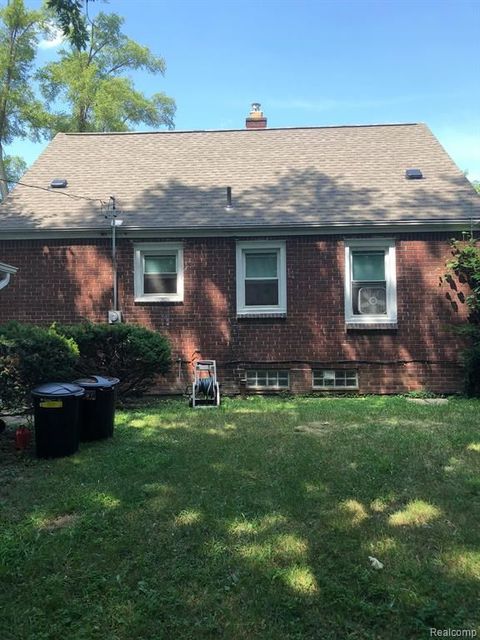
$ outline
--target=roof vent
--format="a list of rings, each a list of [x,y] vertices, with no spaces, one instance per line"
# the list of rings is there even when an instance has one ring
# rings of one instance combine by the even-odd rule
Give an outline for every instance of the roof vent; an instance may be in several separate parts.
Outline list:
[[[421,170],[416,168],[410,168],[412,169],[407,169],[405,173],[405,177],[410,180],[418,179],[422,179],[423,175]]]
[[[232,189],[229,185],[226,189],[227,200],[227,204],[226,205],[225,210],[229,211],[232,210]]]
[[[51,189],[52,188],[66,188],[68,183],[66,179],[62,179],[56,178],[58,179],[53,179],[50,184]]]

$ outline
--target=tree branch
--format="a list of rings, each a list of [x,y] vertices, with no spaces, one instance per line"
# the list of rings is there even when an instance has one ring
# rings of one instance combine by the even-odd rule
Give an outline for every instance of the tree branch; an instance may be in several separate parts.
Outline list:
[[[109,75],[116,71],[133,63],[135,61],[132,59],[128,59],[119,63],[108,70],[106,71],[106,75]]]

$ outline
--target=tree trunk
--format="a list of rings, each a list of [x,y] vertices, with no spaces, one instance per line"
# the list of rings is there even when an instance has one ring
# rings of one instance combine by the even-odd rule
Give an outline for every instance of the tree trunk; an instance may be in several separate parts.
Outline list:
[[[0,194],[2,202],[6,197],[8,193],[7,175],[6,175],[4,159],[3,148],[0,142]]]

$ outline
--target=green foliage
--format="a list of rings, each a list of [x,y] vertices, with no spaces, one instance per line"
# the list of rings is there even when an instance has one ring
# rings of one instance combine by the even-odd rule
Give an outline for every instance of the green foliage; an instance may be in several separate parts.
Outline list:
[[[80,358],[76,368],[82,375],[103,374],[120,378],[119,391],[122,396],[139,395],[150,387],[158,375],[166,373],[170,366],[170,347],[166,337],[142,327],[129,324],[112,325],[84,323],[84,324],[58,327],[54,329],[74,341],[78,345]]]
[[[27,405],[31,389],[42,382],[53,381],[71,381],[80,375],[104,374],[120,378],[119,392],[124,396],[141,394],[151,386],[157,376],[166,373],[170,366],[170,347],[166,338],[155,332],[133,325],[85,324],[60,327],[54,325],[48,328],[11,322],[0,326],[0,411],[7,411]]]
[[[89,40],[89,36],[82,10],[84,4],[82,0],[47,0],[46,4],[47,8],[52,10],[56,16],[56,19],[65,37],[69,39],[73,47],[79,50],[85,49]]]
[[[25,172],[27,168],[26,162],[21,157],[17,156],[9,156],[7,155],[4,157],[5,169],[8,182],[8,188],[9,190],[15,186],[15,183],[19,181],[22,176]]]
[[[122,33],[123,18],[115,14],[100,13],[90,28],[82,11],[83,2],[79,0],[47,0],[46,10],[27,10],[23,0],[10,0],[6,7],[0,9],[0,201],[8,194],[9,179],[17,179],[25,168],[14,159],[5,157],[4,147],[18,138],[37,140],[48,134],[53,135],[60,131],[127,131],[139,124],[157,128],[162,126],[173,127],[175,102],[163,93],[156,93],[149,97],[135,89],[134,83],[126,74],[131,71],[142,70],[156,75],[165,73],[165,60]],[[37,98],[32,80],[34,62],[39,38],[50,34],[54,26],[51,16],[69,38],[66,47],[59,52],[59,59],[48,64],[36,73],[48,108]]]
[[[480,397],[480,330],[477,330],[469,348],[462,353],[465,372],[464,376],[465,392],[468,396],[475,397]]]
[[[460,284],[466,284],[471,292],[464,298],[469,310],[469,324],[457,328],[457,333],[469,339],[469,347],[462,353],[465,375],[465,392],[471,396],[480,396],[480,249],[473,237],[466,241],[451,240],[452,257],[446,264],[448,271],[446,275],[447,282],[456,278]]]
[[[2,199],[7,195],[7,174],[4,161],[4,146],[11,143],[14,139],[28,137],[34,140],[39,139],[47,121],[47,115],[40,101],[36,98],[31,81],[32,69],[39,37],[45,31],[43,12],[26,9],[23,0],[11,0],[6,7],[0,9],[0,195]]]
[[[12,322],[0,326],[0,411],[9,410],[21,407],[28,403],[31,389],[42,382],[60,380],[71,380],[74,373],[79,354],[77,345],[73,340],[57,333],[54,327],[46,328]]]
[[[51,132],[120,131],[129,131],[133,125],[143,124],[153,127],[165,126],[172,128],[175,109],[174,101],[162,93],[157,93],[149,98],[135,88],[132,80],[125,75],[128,71],[143,70],[153,74],[165,74],[165,61],[151,52],[148,48],[137,43],[122,33],[123,18],[115,14],[99,13],[91,28],[88,47],[83,51],[71,45],[59,52],[60,59],[46,65],[38,74],[43,95],[54,113],[51,123]]]
[[[431,399],[436,398],[439,396],[433,392],[432,392],[427,389],[421,389],[419,390],[413,390],[408,392],[404,394],[404,397],[415,399]]]
[[[449,272],[447,278],[454,274],[460,282],[465,283],[469,286],[471,292],[466,298],[466,302],[469,308],[473,320],[477,323],[480,316],[480,251],[475,239],[472,238],[467,241],[463,241],[453,240],[451,244],[452,248],[452,257],[447,263],[447,268]]]

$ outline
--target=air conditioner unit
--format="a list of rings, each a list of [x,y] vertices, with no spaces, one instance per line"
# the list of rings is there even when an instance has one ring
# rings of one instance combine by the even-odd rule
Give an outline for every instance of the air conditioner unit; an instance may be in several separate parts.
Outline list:
[[[377,315],[382,315],[386,314],[386,288],[377,286],[375,287],[363,287],[358,290],[358,308],[360,314]]]
[[[122,322],[122,312],[118,310],[109,310],[108,313],[108,323],[111,324],[118,324]]]

